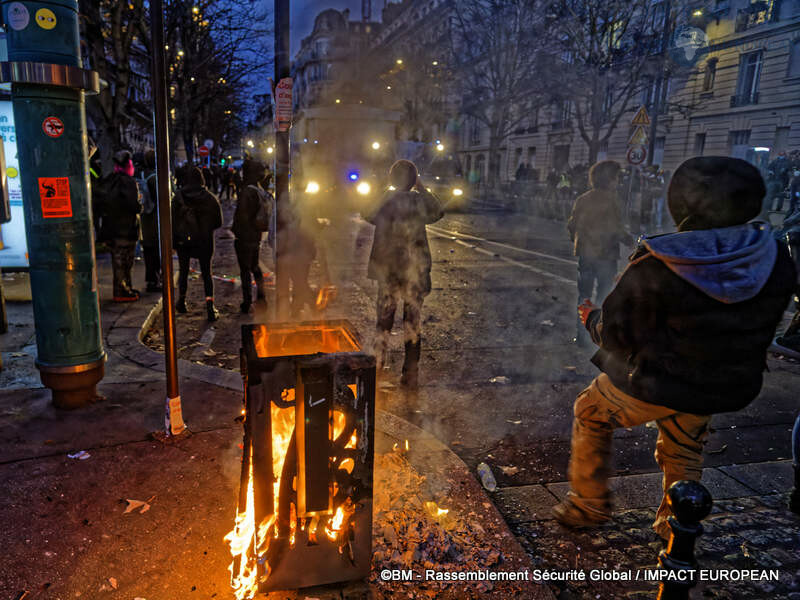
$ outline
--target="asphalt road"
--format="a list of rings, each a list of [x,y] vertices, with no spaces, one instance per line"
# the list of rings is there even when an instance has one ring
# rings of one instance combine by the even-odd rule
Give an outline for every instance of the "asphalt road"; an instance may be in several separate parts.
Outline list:
[[[436,435],[472,467],[485,460],[492,468],[501,487],[566,480],[573,400],[598,372],[590,362],[592,351],[574,347],[577,267],[564,224],[511,213],[478,214],[450,214],[428,229],[433,259],[433,290],[423,308],[422,392],[418,397],[388,396],[386,407]],[[707,447],[706,466],[714,466],[790,458],[790,430],[798,410],[797,394],[800,368],[798,364],[771,356],[762,394],[743,412],[715,416]],[[653,456],[656,429],[645,426],[616,432],[613,464],[619,474],[658,471]],[[356,221],[357,253],[343,268],[364,268],[372,229]],[[402,341],[394,337],[393,370],[397,374],[402,357]],[[367,295],[375,293],[369,283],[361,283]],[[373,319],[373,307],[360,307]],[[622,258],[632,250],[621,248]]]

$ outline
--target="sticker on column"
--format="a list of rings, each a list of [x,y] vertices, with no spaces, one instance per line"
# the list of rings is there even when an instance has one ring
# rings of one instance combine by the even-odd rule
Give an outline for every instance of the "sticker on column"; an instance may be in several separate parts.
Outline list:
[[[38,181],[43,218],[61,218],[72,217],[72,210],[68,177],[39,177]]]
[[[38,26],[46,30],[50,30],[56,27],[57,21],[55,14],[49,8],[41,8],[35,12],[35,21]]]
[[[28,26],[30,18],[28,9],[25,5],[19,2],[13,2],[8,6],[7,20],[10,27],[16,31],[20,31],[24,29]]]
[[[64,133],[64,126],[62,121],[58,117],[50,116],[45,119],[42,124],[42,128],[45,134],[52,138],[58,138]]]

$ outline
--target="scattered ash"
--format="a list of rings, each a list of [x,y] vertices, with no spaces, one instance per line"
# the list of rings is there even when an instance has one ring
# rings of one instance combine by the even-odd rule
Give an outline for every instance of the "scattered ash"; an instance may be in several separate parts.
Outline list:
[[[473,513],[467,515],[472,521],[466,520],[455,505],[457,498],[439,498],[440,504],[432,499],[426,489],[426,479],[411,466],[403,452],[395,450],[375,457],[374,513],[373,528],[373,567],[370,582],[381,598],[446,599],[525,597],[520,582],[448,582],[424,581],[425,570],[445,571],[514,570],[512,564],[503,553],[501,536],[492,536],[478,523],[479,517]],[[423,578],[408,582],[383,582],[378,578],[383,569],[411,570]]]

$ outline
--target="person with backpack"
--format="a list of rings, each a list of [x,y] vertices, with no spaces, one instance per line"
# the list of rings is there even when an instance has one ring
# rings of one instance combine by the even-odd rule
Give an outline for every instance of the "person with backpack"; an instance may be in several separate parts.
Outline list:
[[[431,255],[425,225],[438,221],[444,214],[440,203],[436,196],[429,192],[420,179],[415,164],[407,160],[399,160],[390,167],[389,180],[394,189],[385,195],[376,213],[366,219],[376,227],[368,267],[368,277],[378,281],[376,335],[378,369],[382,369],[387,359],[389,337],[393,324],[398,303],[402,300],[405,341],[405,357],[402,369],[401,383],[413,389],[418,385],[418,368],[421,352],[421,310],[424,299],[431,291]]]
[[[265,190],[268,184],[266,167],[259,161],[248,159],[243,163],[243,182],[241,192],[238,197],[231,230],[235,237],[234,247],[240,271],[243,299],[240,307],[241,313],[249,313],[252,303],[252,287],[251,280],[255,281],[258,301],[266,302],[266,290],[260,263],[260,247],[264,233],[269,231],[272,220],[272,198]]]
[[[208,321],[213,322],[219,318],[219,313],[214,305],[213,281],[211,264],[214,252],[214,231],[222,225],[222,212],[218,199],[206,188],[201,169],[187,164],[182,173],[182,186],[173,197],[172,210],[173,240],[179,259],[178,296],[176,311],[184,315],[187,311],[186,298],[190,261],[191,257],[198,259],[203,280]]]
[[[131,302],[139,299],[139,292],[132,286],[132,270],[134,262],[136,242],[139,238],[139,214],[142,208],[137,183],[134,177],[134,169],[130,151],[123,150],[113,154],[114,172],[99,182],[94,191],[100,217],[100,228],[97,240],[107,243],[111,251],[113,279],[113,301],[118,302]]]
[[[674,481],[701,479],[702,453],[712,414],[743,410],[761,391],[767,351],[796,284],[796,269],[785,246],[777,242],[768,224],[749,221],[759,215],[767,189],[758,170],[745,160],[718,156],[689,158],[676,169],[668,188],[668,206],[678,232],[643,238],[619,280],[600,308],[587,301],[577,308],[581,320],[599,348],[591,360],[602,372],[575,400],[569,469],[570,492],[552,511],[557,521],[569,527],[593,526],[611,519],[611,499],[608,483],[611,467],[611,447],[614,430],[655,422],[659,432],[654,456],[663,474],[664,493]],[[670,508],[664,496],[652,527],[664,540],[670,536]]]
[[[137,181],[142,197],[141,227],[142,231],[141,243],[144,255],[146,292],[162,292],[162,275],[160,255],[156,181],[155,168],[155,151],[148,150],[144,155],[144,169],[141,178]]]

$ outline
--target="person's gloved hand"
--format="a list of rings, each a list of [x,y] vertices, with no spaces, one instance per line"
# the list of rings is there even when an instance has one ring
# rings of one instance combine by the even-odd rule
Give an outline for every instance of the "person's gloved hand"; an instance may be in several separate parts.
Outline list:
[[[589,314],[593,311],[599,309],[599,307],[593,304],[590,299],[584,299],[582,303],[578,307],[578,315],[582,323],[585,327]]]

